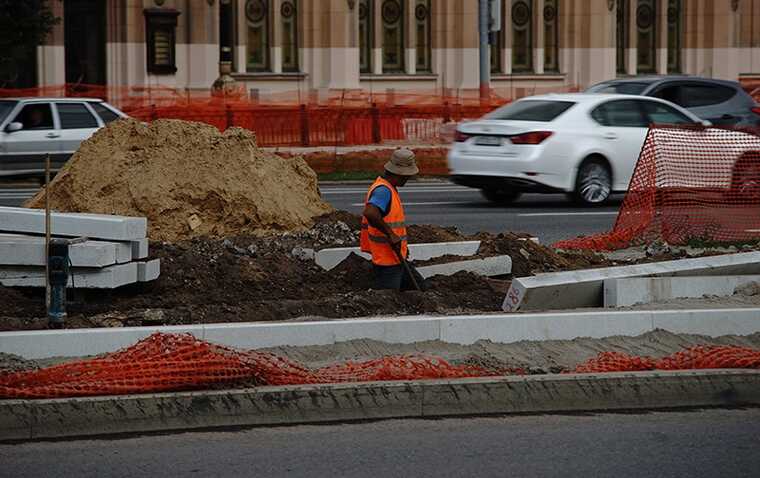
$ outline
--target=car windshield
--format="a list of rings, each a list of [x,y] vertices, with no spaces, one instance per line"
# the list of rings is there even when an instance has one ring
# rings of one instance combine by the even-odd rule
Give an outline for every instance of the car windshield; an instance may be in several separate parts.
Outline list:
[[[17,103],[16,101],[0,101],[0,123],[2,123],[13,109]]]
[[[484,118],[488,119],[497,120],[529,121],[540,122],[550,122],[573,106],[576,103],[569,101],[543,100],[521,100],[502,107],[486,115]]]
[[[616,83],[604,83],[596,85],[585,91],[591,93],[614,94],[622,94],[639,95],[646,89],[648,85],[647,83],[633,82],[620,82]]]

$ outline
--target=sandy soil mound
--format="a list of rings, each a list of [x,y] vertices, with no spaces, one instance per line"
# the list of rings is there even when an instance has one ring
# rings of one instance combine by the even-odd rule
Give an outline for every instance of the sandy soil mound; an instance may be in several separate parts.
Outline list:
[[[174,241],[202,236],[219,237],[244,234],[256,235],[280,231],[295,231],[310,228],[314,218],[333,209],[320,198],[316,175],[300,157],[285,160],[257,148],[254,134],[244,129],[232,128],[222,133],[210,125],[176,120],[158,120],[148,125],[132,120],[113,122],[84,143],[51,184],[51,206],[58,211],[103,213],[147,217],[149,221],[149,236],[155,240]],[[44,207],[44,196],[41,192],[27,203],[27,207]]]

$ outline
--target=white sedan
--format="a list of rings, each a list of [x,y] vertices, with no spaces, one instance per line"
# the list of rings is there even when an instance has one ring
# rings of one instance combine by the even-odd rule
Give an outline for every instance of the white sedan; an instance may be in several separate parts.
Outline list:
[[[513,102],[490,113],[479,120],[459,125],[455,134],[455,141],[448,158],[451,181],[459,184],[480,189],[488,200],[505,203],[516,200],[523,192],[548,193],[565,192],[583,204],[596,205],[604,203],[613,192],[626,191],[650,124],[692,124],[709,126],[709,122],[704,121],[682,108],[661,99],[629,95],[579,94],[554,94],[530,97]]]

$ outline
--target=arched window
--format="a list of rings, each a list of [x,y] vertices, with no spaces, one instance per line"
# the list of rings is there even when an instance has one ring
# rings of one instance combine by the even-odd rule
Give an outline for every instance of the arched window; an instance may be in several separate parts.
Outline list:
[[[372,73],[372,50],[374,45],[373,38],[373,34],[374,4],[373,0],[360,0],[358,5],[359,25],[360,62],[360,73]]]
[[[668,62],[668,73],[677,73],[681,71],[681,43],[682,19],[681,0],[668,0],[667,18],[668,28],[668,48],[667,52]]]
[[[270,61],[270,53],[269,2],[266,0],[247,0],[245,4],[245,13],[248,33],[247,36],[247,71],[253,72],[262,71],[267,71],[271,68]]]
[[[558,50],[559,46],[558,15],[559,0],[545,0],[543,12],[544,36],[544,70],[551,72],[559,72],[559,57]]]
[[[298,27],[297,23],[298,13],[298,0],[282,0],[280,7],[280,20],[282,27],[282,70],[286,72],[297,72],[299,69],[298,54]]]
[[[512,72],[527,72],[532,71],[533,67],[532,55],[533,51],[532,6],[532,0],[513,0],[511,5],[512,25]]]
[[[616,5],[616,56],[617,74],[623,74],[627,73],[627,59],[626,55],[629,47],[629,36],[628,32],[629,18],[629,0],[617,0]]]
[[[638,0],[636,12],[637,44],[637,73],[652,73],[656,72],[656,62],[655,58],[656,44],[656,0]]]
[[[416,71],[421,72],[429,72],[432,70],[431,63],[431,0],[416,0],[414,14],[415,18],[416,48]]]
[[[382,56],[383,72],[404,72],[404,0],[383,0],[381,8],[382,24],[382,39],[383,43],[382,52]]]

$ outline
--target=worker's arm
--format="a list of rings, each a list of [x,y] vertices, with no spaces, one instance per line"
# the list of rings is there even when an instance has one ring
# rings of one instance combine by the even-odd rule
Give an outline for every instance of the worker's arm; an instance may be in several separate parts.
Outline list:
[[[364,209],[363,214],[368,220],[369,224],[383,232],[388,238],[391,245],[394,249],[400,249],[401,239],[399,236],[394,233],[384,220],[380,209],[376,206],[372,204],[367,204]]]

